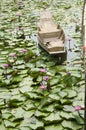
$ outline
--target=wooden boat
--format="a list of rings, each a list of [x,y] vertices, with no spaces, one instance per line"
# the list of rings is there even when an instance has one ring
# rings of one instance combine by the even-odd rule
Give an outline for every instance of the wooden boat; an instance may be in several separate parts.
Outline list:
[[[62,54],[66,53],[65,44],[65,36],[64,32],[61,27],[62,26],[58,25],[55,23],[53,18],[51,14],[48,10],[44,10],[46,11],[42,11],[40,14],[40,19],[38,27],[38,33],[39,45],[50,54]]]

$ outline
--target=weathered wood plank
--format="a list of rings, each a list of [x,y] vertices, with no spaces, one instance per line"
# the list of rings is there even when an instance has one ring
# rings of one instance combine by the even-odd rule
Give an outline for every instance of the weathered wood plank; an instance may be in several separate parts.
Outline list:
[[[65,36],[64,32],[61,27],[61,26],[56,24],[50,12],[51,11],[45,10],[41,12],[40,17],[39,25],[38,30],[38,37],[40,42],[39,43],[40,46],[50,54],[61,54],[59,53],[63,54],[66,53],[65,44]]]

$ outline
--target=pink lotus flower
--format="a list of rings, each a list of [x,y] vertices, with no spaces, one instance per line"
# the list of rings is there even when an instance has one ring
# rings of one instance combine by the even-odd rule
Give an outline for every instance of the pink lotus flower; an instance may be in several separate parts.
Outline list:
[[[22,15],[19,11],[17,15],[17,16],[21,17]]]
[[[42,78],[46,81],[47,81],[51,78],[49,76],[45,76]]]
[[[19,30],[19,27],[14,28],[17,30]]]
[[[3,68],[6,69],[7,69],[9,65],[7,64],[3,64]]]
[[[9,29],[8,32],[12,32],[12,29]]]
[[[25,49],[20,50],[24,53],[27,53],[27,50]]]
[[[67,75],[71,75],[71,71],[70,73],[68,70]]]
[[[46,71],[46,69],[45,68],[41,68],[40,71],[40,72],[45,73]]]
[[[47,86],[43,85],[40,86],[41,90],[46,90]]]
[[[86,50],[86,46],[84,46],[81,48],[85,51]]]
[[[16,56],[16,53],[11,53],[9,56],[13,58]]]
[[[84,107],[80,106],[75,106],[74,109],[75,107],[75,111],[84,110]]]
[[[20,0],[18,2],[18,4],[22,4],[22,1]]]

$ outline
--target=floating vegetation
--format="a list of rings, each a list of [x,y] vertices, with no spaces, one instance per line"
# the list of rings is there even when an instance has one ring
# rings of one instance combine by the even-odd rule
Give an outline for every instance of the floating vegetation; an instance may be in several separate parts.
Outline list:
[[[81,48],[82,44],[81,39],[81,22],[82,8],[83,2],[80,0],[58,0],[60,1],[52,0],[35,0],[31,1],[23,0],[8,0],[10,1],[2,0],[0,8],[0,118],[0,129],[3,130],[75,130],[82,130],[84,122],[84,111],[82,110],[84,103],[84,83],[83,68],[82,64],[77,63],[82,60]],[[68,50],[70,56],[67,56],[67,63],[60,64],[59,58],[56,56],[53,57],[49,55],[40,48],[37,43],[37,36],[35,40],[33,38],[33,34],[36,35],[37,31],[37,22],[39,19],[39,12],[47,7],[52,13],[56,22],[60,24],[64,30],[67,37],[68,38],[72,39],[72,42],[68,43],[67,47],[71,46],[71,50]],[[75,55],[72,57],[71,55]]]

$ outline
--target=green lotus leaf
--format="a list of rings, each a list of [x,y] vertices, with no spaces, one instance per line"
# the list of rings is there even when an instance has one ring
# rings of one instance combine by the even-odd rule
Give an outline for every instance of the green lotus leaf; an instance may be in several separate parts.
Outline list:
[[[54,110],[54,104],[50,104],[52,105],[47,106],[45,109],[50,112],[53,112]]]
[[[26,63],[26,67],[30,68],[34,68],[36,66],[34,64],[29,62],[30,63]]]
[[[6,128],[11,127],[12,128],[13,126],[13,128],[17,125],[15,124],[14,123],[7,120],[4,120],[4,123],[5,127],[8,127]]]
[[[55,76],[56,70],[52,68],[50,68],[49,72],[46,73],[51,76]]]
[[[10,52],[8,51],[4,50],[6,51],[2,51],[1,54],[6,55]]]
[[[6,87],[7,84],[6,83],[3,79],[1,80],[0,81],[0,87]]]
[[[72,104],[72,101],[68,99],[60,99],[61,104],[63,104],[68,105],[69,103],[69,105]]]
[[[20,65],[24,64],[24,63],[23,59],[19,59],[16,61],[16,65]]]
[[[45,97],[46,98],[41,98],[41,103],[40,101],[38,109],[41,111],[50,111],[46,108],[50,106],[51,108],[51,104],[54,104],[52,103],[56,101],[50,98],[45,99],[47,98]]]
[[[58,94],[59,96],[63,98],[67,97],[68,93],[67,95],[67,92],[60,91]]]
[[[23,127],[19,127],[19,129],[17,130],[31,130],[28,125],[27,127],[25,126]]]
[[[37,99],[35,100],[40,99],[41,99],[40,95],[36,94],[38,93],[33,93],[29,91],[30,92],[25,92],[24,95],[28,98],[33,99]]]
[[[15,84],[20,82],[21,80],[22,82],[22,77],[20,76],[15,76],[17,77],[13,77],[10,82],[11,84]]]
[[[54,107],[56,110],[62,110],[63,109],[63,105],[57,104],[55,104]]]
[[[5,128],[4,123],[0,123],[0,129],[2,130],[6,130],[6,126]],[[11,130],[12,130],[12,129],[11,128]]]
[[[45,118],[44,117],[44,121],[46,121],[46,123],[53,122],[58,122],[62,120],[62,118],[60,116],[59,112],[55,113],[52,113],[48,116]]]
[[[22,70],[20,69],[25,69],[25,65],[23,64],[21,65],[16,66],[17,69]]]
[[[68,112],[61,111],[60,114],[61,117],[68,120],[75,118],[74,117],[72,113],[68,113]]]
[[[31,101],[27,101],[24,106],[23,108],[27,111],[28,110],[34,110],[36,108],[33,102]]]
[[[82,101],[79,100],[77,100],[73,102],[73,106],[83,106],[84,105],[84,101],[80,100]]]
[[[49,94],[49,97],[52,99],[57,101],[61,99],[60,98],[57,94]]]
[[[64,128],[74,130],[74,129],[78,130],[82,128],[82,126],[76,123],[74,122],[76,121],[70,121],[64,120],[62,123],[62,125]]]
[[[17,128],[6,128],[6,130],[20,130]],[[4,130],[4,129],[3,128],[3,130]]]
[[[27,92],[32,91],[32,89],[29,85],[29,83],[27,87],[25,83],[25,86],[24,86],[19,89],[21,93],[23,93]]]
[[[1,92],[0,97],[0,99],[9,99],[11,96],[11,94],[8,90],[7,92],[5,91],[3,92]]]
[[[75,111],[73,114],[74,117],[78,124],[84,125],[84,111],[83,114],[83,118],[81,114],[82,113],[79,113]],[[79,114],[80,114],[80,115],[79,116]]]
[[[69,113],[70,112],[74,112],[74,107],[71,105],[64,105],[63,110]]]
[[[24,97],[20,95],[15,95],[13,96],[9,99],[8,99],[7,103],[9,107],[15,107],[19,106],[23,104],[25,100],[25,97]]]
[[[28,119],[33,116],[35,114],[35,110],[29,110],[29,111],[25,111],[25,113],[24,113],[24,119],[26,120],[24,122],[22,121],[22,123],[21,126],[26,126],[25,123],[27,123],[28,126],[28,121],[29,121]],[[23,124],[24,123],[24,124]]]
[[[9,99],[9,101],[13,101],[20,102],[25,100],[25,97],[24,97],[19,94],[17,94],[13,96]]]
[[[17,108],[12,110],[12,114],[15,118],[15,120],[19,119],[23,119],[24,117],[24,113],[25,111],[20,107]]]
[[[55,64],[55,62],[47,62],[46,66],[47,64],[47,68],[48,67],[54,66]]]
[[[45,130],[63,130],[63,126],[62,128],[61,124],[58,124],[54,125],[50,125],[45,127]]]
[[[32,90],[31,85],[33,84],[32,77],[28,76],[30,77],[26,77],[20,82],[19,86],[22,88],[18,89],[23,93],[27,92]]]
[[[76,91],[72,90],[67,90],[68,96],[68,98],[72,98],[77,96],[77,95]]]
[[[35,116],[37,117],[41,117],[40,118],[48,116],[49,113],[45,113],[38,110],[35,112]]]
[[[36,119],[33,115],[34,113],[33,113],[34,111],[28,111],[28,112],[26,112],[26,114],[24,115],[24,120],[22,121],[22,124],[20,126],[26,127],[26,126],[32,129],[36,130],[37,128],[42,128],[44,126],[43,122],[40,121]],[[32,115],[30,113],[32,113]],[[30,114],[30,115],[29,114]]]
[[[53,86],[53,85],[57,85],[59,81],[59,77],[52,77],[54,78],[50,79],[50,85]]]
[[[32,73],[36,73],[39,72],[39,68],[32,68],[31,71]]]
[[[52,95],[53,94],[58,94],[56,95],[60,96],[58,95],[61,90],[63,86],[64,85],[59,84],[52,87],[54,88],[51,90]]]
[[[6,105],[3,98],[1,99],[0,100],[0,109],[1,109],[6,107]]]
[[[2,117],[3,119],[7,119],[7,120],[12,117],[13,117],[12,113],[10,112],[6,112],[2,111]]]
[[[41,130],[44,126],[44,123],[43,122],[36,119],[32,120],[31,119],[31,123],[29,125],[30,128],[34,130],[38,129],[36,128],[41,128]],[[34,121],[34,122],[33,123],[33,121]]]
[[[39,75],[37,79],[38,82],[41,82],[42,80],[42,76]]]
[[[0,58],[0,63],[5,63],[6,61],[5,57],[3,56],[1,57]]]
[[[39,66],[46,68],[46,64],[44,64],[43,60],[38,61],[36,63],[36,67],[41,67]]]
[[[85,95],[83,91],[82,93],[81,90],[78,94],[77,99],[82,101],[83,100],[84,100]]]

